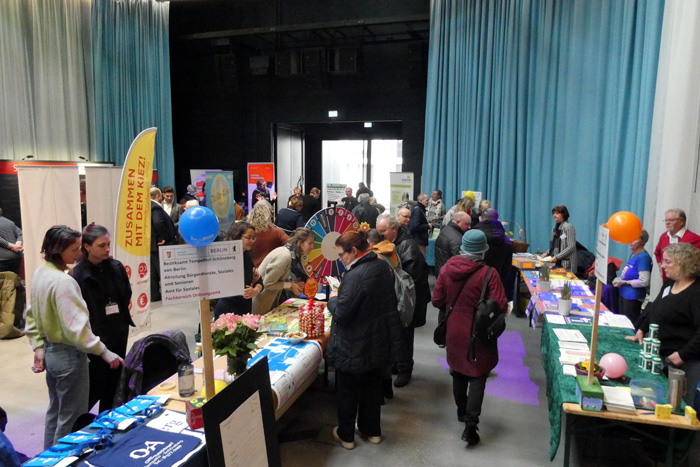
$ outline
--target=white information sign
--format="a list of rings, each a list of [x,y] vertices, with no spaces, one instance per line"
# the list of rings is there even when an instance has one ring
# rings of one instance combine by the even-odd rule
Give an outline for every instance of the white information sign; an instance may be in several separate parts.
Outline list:
[[[610,240],[609,233],[609,229],[603,225],[599,225],[596,248],[595,272],[596,278],[604,284],[607,283],[607,273],[608,269],[607,265],[608,261],[609,247]]]
[[[328,201],[336,201],[340,202],[345,196],[345,188],[348,186],[345,184],[336,184],[326,183],[326,197]]]
[[[216,242],[204,247],[196,247],[189,245],[160,246],[160,260],[162,299],[164,304],[170,304],[205,300],[230,296],[242,295],[244,291],[243,251],[241,240],[236,241]]]
[[[268,466],[267,452],[259,391],[255,391],[248,399],[220,424],[222,445],[226,467],[263,467]]]

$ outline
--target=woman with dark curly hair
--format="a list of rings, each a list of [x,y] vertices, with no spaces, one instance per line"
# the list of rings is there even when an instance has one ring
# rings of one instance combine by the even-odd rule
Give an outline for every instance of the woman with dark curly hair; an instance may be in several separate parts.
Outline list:
[[[366,232],[349,231],[340,236],[335,243],[339,257],[346,267],[339,289],[330,294],[328,308],[333,317],[330,340],[326,353],[327,360],[336,368],[338,426],[333,429],[333,437],[346,449],[354,449],[355,424],[361,437],[374,444],[381,443],[380,410],[383,399],[383,370],[392,363],[397,363],[406,359],[407,349],[399,316],[391,268],[372,251],[370,251]]]
[[[552,208],[552,215],[555,222],[556,223],[552,231],[549,248],[543,255],[547,260],[556,262],[556,266],[565,268],[569,272],[575,273],[577,268],[576,245],[576,231],[573,225],[568,222],[569,217],[569,212],[565,205],[559,205]]]

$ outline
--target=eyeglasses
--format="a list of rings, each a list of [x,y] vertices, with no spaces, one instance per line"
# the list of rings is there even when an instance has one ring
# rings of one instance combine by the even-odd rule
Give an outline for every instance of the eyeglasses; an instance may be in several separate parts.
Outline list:
[[[675,222],[680,220],[680,218],[675,218],[671,219],[664,219],[663,222],[666,223],[670,223]]]
[[[250,241],[256,241],[257,237],[253,235],[242,235],[241,238],[244,238]]]

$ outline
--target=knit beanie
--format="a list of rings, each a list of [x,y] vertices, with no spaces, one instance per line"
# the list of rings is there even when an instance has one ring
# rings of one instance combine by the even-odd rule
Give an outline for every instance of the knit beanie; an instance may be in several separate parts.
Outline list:
[[[467,253],[478,254],[486,252],[489,248],[486,237],[483,231],[475,229],[471,229],[464,234],[462,239],[461,250]]]

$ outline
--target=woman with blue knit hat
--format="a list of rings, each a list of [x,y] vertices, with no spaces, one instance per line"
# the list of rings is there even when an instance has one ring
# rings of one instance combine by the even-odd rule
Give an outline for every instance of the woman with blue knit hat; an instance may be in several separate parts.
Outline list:
[[[466,423],[461,437],[471,447],[480,441],[478,427],[487,376],[498,362],[498,351],[496,342],[476,341],[474,359],[469,358],[469,345],[472,334],[472,323],[475,311],[489,268],[483,261],[488,246],[485,234],[479,230],[469,230],[463,235],[460,255],[450,258],[440,271],[432,297],[432,302],[435,307],[451,307],[452,311],[449,315],[447,323],[446,352],[447,360],[453,379],[453,392],[457,408],[457,419]],[[504,289],[497,271],[492,270],[489,275],[484,298],[493,298],[504,311],[507,306]]]

